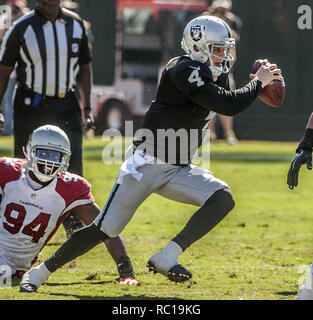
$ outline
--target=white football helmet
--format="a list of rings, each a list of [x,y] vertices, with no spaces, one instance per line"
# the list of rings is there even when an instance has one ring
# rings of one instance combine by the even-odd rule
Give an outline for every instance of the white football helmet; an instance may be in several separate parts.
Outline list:
[[[47,182],[65,173],[69,165],[69,161],[71,153],[70,148],[70,142],[65,132],[56,126],[50,125],[46,125],[38,128],[30,135],[26,148],[25,156],[26,156],[28,169],[32,171],[39,181],[43,182]]]
[[[205,64],[209,58],[210,65],[209,67],[214,77],[218,77],[223,73],[228,73],[233,65],[235,61],[234,57],[229,53],[230,49],[235,48],[235,40],[231,35],[231,31],[226,22],[221,19],[214,16],[199,16],[188,23],[184,29],[183,36],[181,43],[182,48],[192,59]],[[225,49],[225,54],[224,59],[218,56],[213,54],[213,47],[221,47]],[[213,65],[212,58],[214,56],[223,60],[222,66],[220,67]],[[196,51],[195,45],[199,49]]]

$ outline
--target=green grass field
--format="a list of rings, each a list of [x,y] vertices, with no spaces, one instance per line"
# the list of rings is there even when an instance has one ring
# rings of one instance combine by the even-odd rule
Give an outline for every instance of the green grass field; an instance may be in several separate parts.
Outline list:
[[[286,176],[296,145],[295,143],[241,142],[237,146],[229,146],[221,142],[211,145],[211,171],[230,185],[236,202],[236,207],[216,228],[186,251],[179,261],[193,272],[193,280],[182,284],[172,283],[161,275],[149,273],[145,266],[149,257],[163,247],[184,225],[196,208],[164,199],[154,194],[143,203],[122,234],[125,242],[140,284],[135,287],[120,286],[115,280],[118,276],[115,264],[106,251],[104,245],[100,245],[81,257],[60,269],[50,277],[46,284],[40,287],[38,294],[30,295],[19,293],[19,287],[15,284],[12,289],[0,289],[0,300],[11,299],[77,300],[86,299],[164,299],[234,300],[247,299],[286,300],[293,299],[298,289],[298,281],[304,276],[299,272],[299,266],[310,265],[313,259],[313,202],[312,198],[313,182],[313,174],[302,168],[300,179],[300,186],[292,191],[287,188]],[[99,207],[103,206],[118,171],[119,165],[104,165],[101,160],[101,154],[104,143],[100,139],[84,140],[84,168],[85,176],[93,186],[93,192]],[[39,261],[43,261],[67,239],[62,226],[49,244],[40,252]],[[0,138],[0,156],[12,156],[12,138]]]

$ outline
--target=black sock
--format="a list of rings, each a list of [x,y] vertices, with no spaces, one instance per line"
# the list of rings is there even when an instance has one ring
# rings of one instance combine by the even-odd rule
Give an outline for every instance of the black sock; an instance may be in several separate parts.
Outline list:
[[[185,227],[172,241],[176,242],[184,251],[194,242],[201,238],[217,225],[234,207],[235,203],[229,190],[225,189],[215,192],[213,196],[207,200],[203,207],[198,210],[191,218],[188,222]]]
[[[59,268],[71,261],[87,252],[105,240],[109,239],[109,237],[97,227],[93,224],[90,225],[79,230],[72,235],[71,238],[64,243],[49,259],[44,262],[46,266],[50,272],[55,272]]]
[[[122,278],[131,277],[135,278],[135,273],[132,266],[130,259],[128,256],[121,256],[118,261],[117,264],[117,268],[121,279]]]

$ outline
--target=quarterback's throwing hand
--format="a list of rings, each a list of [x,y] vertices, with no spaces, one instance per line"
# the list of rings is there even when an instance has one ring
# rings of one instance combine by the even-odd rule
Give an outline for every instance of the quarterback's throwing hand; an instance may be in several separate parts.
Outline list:
[[[291,163],[290,170],[289,168],[287,179],[287,183],[289,187],[291,190],[298,185],[298,179],[299,171],[302,165],[306,164],[308,170],[312,170],[312,152],[308,151],[301,150],[300,152],[296,154]]]

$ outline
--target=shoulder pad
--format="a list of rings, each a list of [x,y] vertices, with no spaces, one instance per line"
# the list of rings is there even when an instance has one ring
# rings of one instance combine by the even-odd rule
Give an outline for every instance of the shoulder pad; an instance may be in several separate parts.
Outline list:
[[[93,199],[93,198],[90,191],[91,191],[91,187],[87,180],[80,176],[75,174],[67,173],[60,177],[58,179],[56,190],[62,197],[65,201],[67,206],[68,205],[74,201],[81,198],[86,198],[87,195],[89,199]]]
[[[212,75],[210,69],[204,64],[198,61],[193,60],[191,59],[187,56],[181,56],[176,66],[176,70],[175,71],[181,75],[182,74],[185,72],[189,74],[191,69],[195,70],[199,70],[199,72],[207,78],[208,78],[213,81],[212,79]]]
[[[9,182],[17,180],[20,176],[23,167],[26,163],[26,159],[9,158],[5,157],[4,158],[0,158],[0,185],[3,190],[5,186],[8,182]]]

